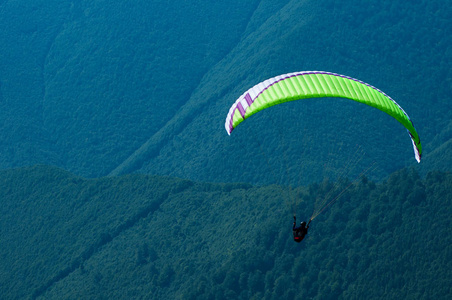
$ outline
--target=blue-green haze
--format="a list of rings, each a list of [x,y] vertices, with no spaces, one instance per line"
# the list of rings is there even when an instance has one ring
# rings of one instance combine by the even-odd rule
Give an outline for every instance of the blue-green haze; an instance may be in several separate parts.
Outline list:
[[[257,179],[250,174],[230,170],[243,170],[255,156],[252,149],[245,149],[237,160],[235,153],[251,141],[227,136],[222,127],[229,107],[245,89],[265,79],[282,73],[304,70],[326,70],[358,78],[379,88],[394,98],[412,118],[424,144],[423,172],[434,169],[450,170],[451,109],[450,38],[451,8],[446,1],[418,1],[409,5],[403,1],[371,1],[365,5],[357,0],[339,4],[334,1],[255,1],[170,3],[166,1],[135,1],[131,4],[101,1],[5,1],[0,7],[0,53],[0,148],[0,167],[7,168],[39,163],[56,165],[80,175],[91,177],[138,172],[175,176],[206,181],[248,181],[266,183],[276,181],[265,176]],[[327,156],[334,156],[335,161],[342,161],[348,153],[331,150],[334,144],[363,145],[368,153],[367,161],[376,160],[380,163],[380,179],[401,167],[413,164],[410,142],[403,128],[375,111],[326,102],[293,107],[293,113],[284,120],[308,132],[311,136],[296,136],[289,146],[296,152],[303,147],[303,160],[292,152],[287,155],[297,165],[320,166]],[[274,129],[261,128],[265,132],[252,137],[268,148],[280,139]],[[331,111],[332,121],[319,120],[314,110]],[[253,162],[253,173],[266,173],[267,166],[261,162]],[[339,130],[340,136],[328,137],[329,125]],[[303,181],[321,180],[321,176],[308,176]],[[292,132],[284,123],[281,127],[290,137]],[[263,126],[257,122],[252,127],[258,128]]]
[[[452,295],[452,34],[452,7],[447,0],[411,1],[260,0],[178,1],[156,0],[109,1],[105,0],[0,0],[0,299],[450,299]],[[373,85],[393,98],[409,114],[421,138],[424,152],[420,165],[415,161],[409,136],[398,122],[378,110],[343,99],[320,99],[276,105],[249,118],[228,136],[223,126],[230,106],[247,88],[275,75],[304,70],[320,70],[347,75]],[[319,200],[335,200],[328,192],[335,187],[344,194],[313,221],[307,238],[300,244],[292,242],[292,216],[295,211],[300,219],[308,218]],[[367,169],[367,176],[356,176]]]

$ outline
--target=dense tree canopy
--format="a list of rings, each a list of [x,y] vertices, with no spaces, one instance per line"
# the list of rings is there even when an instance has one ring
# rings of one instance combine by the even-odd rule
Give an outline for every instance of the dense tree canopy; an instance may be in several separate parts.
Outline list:
[[[176,179],[138,175],[87,180],[57,169],[44,166],[0,172],[1,219],[0,252],[1,293],[6,299],[31,298],[97,298],[222,299],[226,298],[259,299],[306,299],[370,298],[377,299],[421,298],[447,299],[451,294],[451,257],[452,175],[433,171],[423,179],[413,170],[403,170],[394,174],[382,183],[375,183],[365,178],[356,183],[339,201],[313,221],[307,237],[301,244],[293,243],[291,235],[292,215],[279,186],[254,187],[246,184],[208,184]],[[332,183],[325,182],[293,190],[303,197],[299,205],[299,218],[309,216],[316,198],[325,194]]]

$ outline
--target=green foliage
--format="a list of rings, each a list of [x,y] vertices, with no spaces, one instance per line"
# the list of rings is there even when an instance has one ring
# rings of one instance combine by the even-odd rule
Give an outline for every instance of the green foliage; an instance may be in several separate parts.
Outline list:
[[[332,206],[313,221],[307,237],[300,245],[292,241],[290,204],[286,198],[291,193],[300,195],[299,212],[308,216],[313,207],[312,201],[325,194],[330,184],[316,184],[290,192],[278,186],[255,187],[245,184],[211,184],[161,177],[138,175],[111,178],[85,179],[55,168],[37,166],[0,172],[0,214],[1,242],[0,291],[4,299],[84,299],[88,298],[127,299],[135,298],[174,299],[307,299],[376,299],[421,298],[448,299],[451,294],[451,258],[452,175],[447,173],[431,172],[423,180],[413,169],[405,169],[391,175],[386,181],[377,184],[366,178],[355,184]]]

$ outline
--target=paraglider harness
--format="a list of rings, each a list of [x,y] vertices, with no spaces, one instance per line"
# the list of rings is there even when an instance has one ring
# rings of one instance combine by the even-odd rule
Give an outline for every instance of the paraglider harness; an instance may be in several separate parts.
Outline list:
[[[309,220],[308,224],[306,225],[305,221],[301,223],[299,227],[296,227],[296,216],[294,216],[293,231],[293,233],[294,241],[298,243],[302,241],[306,235],[309,228],[309,224],[310,224],[312,220]]]

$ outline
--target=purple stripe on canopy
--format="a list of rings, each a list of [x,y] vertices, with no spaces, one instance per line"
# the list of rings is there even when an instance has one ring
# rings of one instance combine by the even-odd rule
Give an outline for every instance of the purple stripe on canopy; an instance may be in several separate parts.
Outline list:
[[[243,119],[245,119],[245,110],[240,102],[237,104],[237,109],[238,109]]]
[[[249,93],[248,92],[245,96],[245,99],[249,107],[253,102],[253,101]]]

